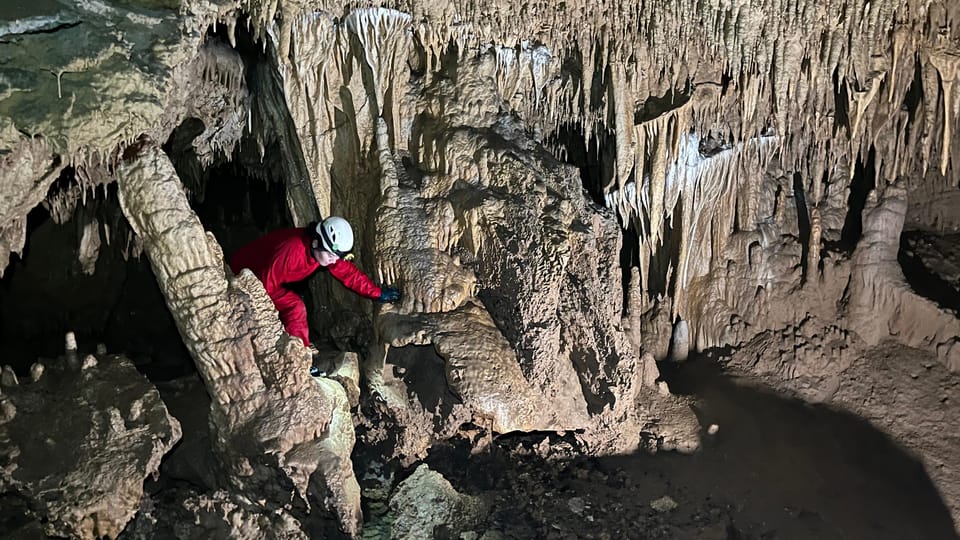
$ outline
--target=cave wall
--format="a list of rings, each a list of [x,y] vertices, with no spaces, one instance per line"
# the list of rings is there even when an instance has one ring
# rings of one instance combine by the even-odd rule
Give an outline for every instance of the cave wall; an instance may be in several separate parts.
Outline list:
[[[292,404],[279,381],[302,387],[300,376],[276,374],[280,365],[296,371],[306,363],[303,349],[284,340],[253,282],[220,274],[227,236],[209,244],[187,196],[202,200],[210,173],[231,159],[264,182],[282,182],[289,221],[298,226],[333,212],[357,224],[360,267],[405,291],[402,305],[376,308],[329,284],[311,285],[315,308],[333,301],[358,314],[347,326],[369,326],[363,371],[395,422],[410,428],[393,452],[413,460],[468,417],[495,430],[583,430],[586,446],[597,452],[696,448],[698,427],[690,410],[658,382],[653,354],[740,344],[762,332],[814,318],[822,330],[838,323],[873,345],[891,337],[930,351],[949,369],[960,369],[957,317],[910,292],[895,262],[901,229],[945,230],[955,228],[957,113],[954,82],[960,61],[959,6],[945,1],[703,3],[691,0],[544,5],[525,2],[412,3],[357,9],[333,1],[287,2],[268,0],[211,3],[187,0],[74,6],[35,22],[40,32],[3,27],[9,87],[0,97],[0,258],[23,250],[30,211],[44,200],[61,222],[76,214],[77,201],[127,171],[126,218],[136,223],[135,251],[144,240],[165,298],[212,394],[221,455],[237,490],[277,476],[304,493],[311,472],[321,470],[344,528],[357,532],[358,507],[346,457],[354,440],[341,387],[325,387],[310,406]],[[402,383],[382,378],[393,348],[430,344],[445,363],[445,379],[463,407],[431,412]],[[152,173],[175,198],[197,251],[178,253]],[[298,419],[321,411],[316,424],[305,420],[273,441],[264,425],[285,410]],[[67,194],[48,198],[49,187],[69,164],[79,180]],[[274,468],[244,461],[265,448],[281,457]],[[207,276],[189,288],[172,269]],[[250,436],[254,444],[235,453],[227,445]],[[881,326],[864,322],[873,313],[886,314]],[[208,296],[224,303],[215,310],[203,303]],[[165,141],[172,160],[155,147]],[[208,313],[220,327],[204,327]],[[250,416],[261,405],[267,417]]]
[[[419,152],[412,100],[403,98],[436,76],[456,78],[456,56],[476,49],[496,57],[494,78],[501,98],[545,141],[563,126],[578,125],[588,142],[599,132],[611,133],[596,150],[605,156],[597,185],[590,187],[638,231],[638,282],[634,293],[636,309],[651,316],[666,309],[670,324],[645,325],[662,344],[675,321],[716,318],[693,302],[705,277],[722,266],[730,233],[759,231],[771,217],[760,213],[770,202],[762,171],[772,164],[785,177],[800,175],[805,213],[821,226],[802,240],[802,268],[836,232],[837,205],[849,188],[849,171],[871,151],[877,152],[878,190],[901,175],[911,178],[910,223],[940,229],[953,226],[948,203],[958,182],[950,161],[956,113],[953,85],[957,44],[955,6],[949,3],[915,4],[877,3],[861,6],[839,2],[781,9],[780,4],[728,5],[615,3],[602,13],[573,3],[555,11],[528,4],[405,6],[387,16],[376,10],[345,12],[336,3],[284,4],[267,1],[213,9],[185,3],[181,19],[156,7],[133,8],[140,16],[189,30],[175,46],[139,56],[137,91],[118,98],[92,91],[92,87],[122,88],[103,79],[95,85],[71,84],[75,105],[65,111],[33,107],[22,99],[6,99],[5,147],[18,148],[16,164],[48,164],[57,156],[98,158],[139,131],[168,132],[186,113],[203,117],[203,101],[190,98],[218,94],[202,87],[207,79],[224,87],[231,113],[202,136],[208,156],[240,139],[237,131],[254,120],[247,107],[255,107],[260,146],[275,138],[281,146],[283,173],[292,188],[289,203],[296,224],[333,210],[356,218],[363,238],[372,241],[364,226],[374,192],[361,193],[376,164],[371,158],[375,118],[384,117],[389,149]],[[222,40],[196,57],[202,64],[200,81],[179,75],[199,71],[187,58],[197,47],[197,30],[218,19],[224,23],[214,30],[236,46],[237,21],[246,14],[254,37],[263,40],[277,71],[270,84],[282,89],[282,104],[275,92],[257,92],[253,105],[248,102],[237,66]],[[5,237],[13,252],[36,190],[16,189],[22,202],[4,213]],[[684,142],[688,131],[713,138],[723,151],[701,163],[669,166],[691,158]],[[62,75],[54,80],[17,78],[35,96],[64,96]],[[725,344],[724,329],[693,324],[690,339],[701,348]],[[120,130],[96,124],[113,138],[92,138],[91,114],[130,119]],[[114,48],[108,41],[89,44],[102,52],[98,70],[113,75]],[[70,74],[69,52],[62,47],[44,60],[62,62],[49,71]],[[42,138],[44,150],[27,149],[17,132],[58,134]],[[35,57],[43,40],[24,33],[17,37]],[[422,148],[437,155],[418,164],[448,166],[438,148]],[[145,47],[166,27],[123,46]],[[571,17],[584,22],[572,30],[562,23]],[[114,116],[103,107],[130,106]],[[88,24],[80,7],[71,18]],[[452,13],[470,24],[451,25]],[[56,27],[62,39],[75,28]],[[152,106],[135,108],[131,96]],[[553,148],[561,157],[569,151],[559,144]],[[162,92],[172,81],[181,91]],[[77,73],[92,75],[94,63]]]

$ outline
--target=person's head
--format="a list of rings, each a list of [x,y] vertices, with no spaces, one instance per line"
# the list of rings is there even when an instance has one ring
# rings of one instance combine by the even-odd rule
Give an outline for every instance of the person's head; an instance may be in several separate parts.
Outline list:
[[[352,227],[343,217],[333,216],[311,226],[310,230],[311,238],[311,252],[315,259],[323,266],[327,266],[342,258],[351,258],[350,252],[353,248],[354,238]]]

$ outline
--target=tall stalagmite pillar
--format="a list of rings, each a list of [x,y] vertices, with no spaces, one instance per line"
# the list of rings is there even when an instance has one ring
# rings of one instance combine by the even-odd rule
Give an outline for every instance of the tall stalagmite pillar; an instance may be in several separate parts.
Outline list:
[[[325,501],[337,512],[343,529],[350,535],[357,535],[361,521],[359,486],[353,474],[350,456],[355,439],[345,390],[333,381],[314,382],[307,372],[311,356],[301,342],[284,333],[273,305],[259,281],[248,271],[228,280],[220,247],[195,216],[171,162],[154,142],[143,139],[126,151],[118,173],[119,196],[124,214],[142,241],[163,295],[212,399],[211,420],[215,450],[224,468],[224,480],[234,488],[252,494],[251,500],[265,500],[268,507],[289,505],[295,492],[305,501],[312,474],[319,470],[319,479],[330,491]]]

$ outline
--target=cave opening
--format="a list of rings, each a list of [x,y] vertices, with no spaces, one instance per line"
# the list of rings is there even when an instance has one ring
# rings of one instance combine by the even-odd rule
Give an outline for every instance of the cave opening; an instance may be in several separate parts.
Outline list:
[[[296,125],[284,96],[283,78],[265,50],[265,45],[255,37],[245,25],[237,24],[234,45],[230,45],[225,28],[208,30],[208,42],[219,48],[229,47],[242,61],[246,88],[249,95],[249,112],[237,143],[230,148],[216,148],[209,134],[220,125],[207,125],[199,118],[186,118],[171,134],[163,147],[189,195],[191,206],[206,230],[212,233],[222,249],[226,263],[244,245],[274,230],[307,225],[296,221],[295,212],[302,220],[309,207],[316,211],[315,196],[303,154],[295,142],[298,136]],[[357,112],[348,108],[333,111],[338,119],[334,140],[334,155],[327,171],[330,175],[330,215],[345,216],[353,227],[357,240],[355,254],[362,269],[367,269],[372,232],[365,221],[370,203],[379,193],[377,171],[361,148],[355,134]],[[301,282],[286,285],[304,300],[307,308],[311,342],[321,349],[363,351],[372,334],[372,323],[364,305],[321,268],[317,273]]]
[[[146,257],[141,255],[119,206],[114,182],[83,193],[73,168],[67,167],[52,187],[45,203],[33,209],[28,216],[27,241],[22,256],[13,258],[0,283],[0,357],[18,373],[26,373],[35,361],[54,359],[64,354],[65,333],[74,332],[80,355],[102,352],[126,354],[143,374],[156,381],[176,377],[194,370]],[[77,206],[65,212],[51,201],[66,201]]]
[[[841,233],[839,247],[842,251],[853,252],[862,234],[862,215],[870,192],[876,188],[875,149],[872,145],[865,160],[860,155],[855,164],[854,174],[850,184],[847,211]]]
[[[614,180],[614,166],[616,142],[614,134],[603,129],[593,131],[588,138],[582,123],[576,122],[563,122],[547,141],[550,146],[564,149],[562,161],[577,168],[580,173],[581,184],[594,203],[600,206],[606,206],[605,193]]]

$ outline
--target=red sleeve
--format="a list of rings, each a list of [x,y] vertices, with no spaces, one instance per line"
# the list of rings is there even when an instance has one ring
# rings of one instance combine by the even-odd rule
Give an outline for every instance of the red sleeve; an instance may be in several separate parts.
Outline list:
[[[374,284],[370,278],[356,267],[352,262],[341,259],[335,263],[327,267],[331,274],[349,289],[360,295],[373,299],[378,299],[381,295],[381,288]]]

